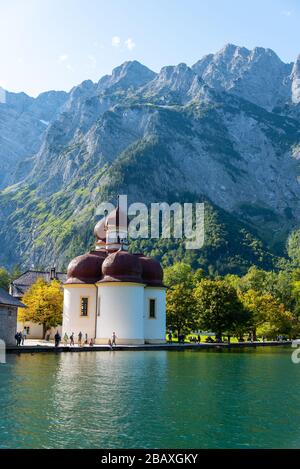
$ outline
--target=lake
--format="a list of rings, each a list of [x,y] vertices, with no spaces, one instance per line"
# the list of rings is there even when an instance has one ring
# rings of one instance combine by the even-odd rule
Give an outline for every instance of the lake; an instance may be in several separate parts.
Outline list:
[[[300,365],[291,363],[291,347],[268,347],[255,349],[196,351],[125,351],[22,355],[8,355],[8,363],[0,366],[0,448],[300,448]]]

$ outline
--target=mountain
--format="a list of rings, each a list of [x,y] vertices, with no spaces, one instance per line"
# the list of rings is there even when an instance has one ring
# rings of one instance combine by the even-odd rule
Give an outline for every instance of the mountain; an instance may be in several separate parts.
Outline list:
[[[276,107],[280,107],[292,102],[296,104],[300,102],[300,96],[293,90],[296,86],[298,73],[293,63],[287,64],[282,62],[278,56],[270,49],[265,49],[261,47],[257,47],[252,50],[229,44],[215,54],[210,54],[206,56],[193,65],[193,70],[210,86],[218,90],[224,90],[241,97],[270,111]]]
[[[28,174],[32,166],[32,157],[38,150],[42,142],[45,131],[48,126],[57,116],[62,106],[67,98],[67,93],[51,91],[40,94],[36,99],[30,97],[24,93],[15,93],[5,92],[5,102],[0,104],[0,189],[5,187],[18,181]]]
[[[256,48],[252,51],[228,44],[220,52],[206,56],[190,68],[185,64],[164,67],[156,74],[137,61],[127,62],[113,70],[112,75],[103,77],[96,84],[89,80],[73,88],[69,94],[41,96],[36,100],[23,96],[31,132],[35,122],[49,122],[40,134],[29,139],[34,147],[31,153],[23,153],[17,161],[11,156],[7,159],[15,169],[12,177],[5,172],[2,187],[7,186],[0,194],[0,264],[11,266],[20,262],[23,266],[48,266],[54,263],[61,268],[73,257],[92,245],[92,228],[96,221],[95,209],[101,201],[115,200],[118,193],[128,193],[129,202],[173,202],[206,201],[206,239],[204,248],[199,251],[185,251],[182,242],[161,240],[157,243],[147,240],[133,242],[132,248],[137,250],[141,247],[167,264],[173,260],[184,259],[196,266],[220,272],[242,271],[252,264],[274,269],[286,256],[286,240],[290,233],[299,226],[300,209],[299,204],[300,188],[298,180],[300,151],[299,74],[299,59],[293,64],[284,64],[271,49]],[[0,110],[6,118],[6,131],[12,135],[15,131],[8,117],[10,111]],[[21,142],[20,134],[15,134],[14,143]]]

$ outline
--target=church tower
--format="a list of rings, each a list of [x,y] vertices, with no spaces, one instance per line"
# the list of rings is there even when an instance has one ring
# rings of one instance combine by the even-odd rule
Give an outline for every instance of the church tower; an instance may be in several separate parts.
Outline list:
[[[164,343],[166,334],[166,305],[165,288],[163,284],[163,271],[159,262],[141,254],[132,254],[128,252],[128,238],[127,234],[128,224],[127,214],[122,212],[118,202],[118,207],[96,224],[94,231],[96,242],[95,250],[74,259],[68,267],[67,280],[64,286],[64,299],[63,332],[69,334],[73,332],[77,336],[79,332],[95,339],[96,344],[107,344],[114,331],[120,344]]]

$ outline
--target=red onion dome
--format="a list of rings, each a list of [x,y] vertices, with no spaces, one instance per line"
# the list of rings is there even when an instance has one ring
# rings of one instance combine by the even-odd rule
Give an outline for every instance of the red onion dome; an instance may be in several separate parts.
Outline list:
[[[106,252],[97,251],[93,251],[80,256],[73,259],[70,263],[68,267],[67,274],[67,279],[66,284],[91,284],[95,283],[101,279],[102,275],[102,265],[104,260],[106,256]]]
[[[103,277],[101,282],[127,282],[142,283],[142,265],[138,257],[125,251],[119,251],[109,254],[103,263],[102,267],[102,271]]]
[[[106,222],[105,218],[102,218],[96,225],[94,229],[94,234],[97,239],[101,241],[105,241],[106,239]]]
[[[163,286],[163,270],[158,260],[142,255],[144,254],[138,254],[139,258],[142,264],[142,278],[143,282],[150,286]]]
[[[94,234],[97,239],[101,241],[106,241],[106,233],[107,229],[114,229],[118,228],[118,230],[127,230],[128,225],[129,221],[127,214],[122,213],[119,207],[115,208],[107,217],[103,217],[96,225],[94,229]]]

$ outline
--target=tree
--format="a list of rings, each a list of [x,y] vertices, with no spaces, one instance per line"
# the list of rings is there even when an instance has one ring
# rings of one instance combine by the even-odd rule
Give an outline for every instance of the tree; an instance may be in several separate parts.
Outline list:
[[[258,329],[260,334],[271,336],[265,332],[268,330],[277,330],[277,334],[275,336],[279,333],[286,333],[291,330],[293,317],[290,312],[286,311],[284,305],[279,303],[270,293],[261,294],[261,293],[254,290],[249,290],[246,292],[240,294],[240,298],[246,309],[248,309],[251,314],[251,328],[255,341]],[[290,326],[286,326],[288,322]]]
[[[193,272],[192,271],[192,267],[188,264],[182,262],[178,262],[173,265],[169,267],[167,267],[164,271],[164,283],[168,286],[170,287],[177,284],[186,283],[192,283]]]
[[[300,280],[296,280],[293,282],[292,291],[293,296],[295,303],[295,313],[299,318],[300,314]]]
[[[259,334],[271,339],[275,339],[279,335],[284,334],[290,336],[292,332],[293,328],[293,318],[292,314],[288,311],[286,311],[283,304],[273,304],[271,308],[270,306],[267,313],[266,320],[258,329]]]
[[[235,290],[239,290],[241,285],[241,279],[238,275],[232,274],[228,274],[224,277],[224,281],[234,288]]]
[[[18,319],[22,321],[31,321],[43,326],[43,333],[45,334],[50,327],[55,327],[58,325],[62,324],[63,299],[63,295],[60,283],[56,280],[54,280],[48,284],[42,279],[38,279],[24,295],[22,301],[27,306],[19,312]]]
[[[0,268],[0,288],[2,288],[8,291],[10,282],[10,278],[9,274],[5,268]]]
[[[197,283],[201,281],[206,277],[204,269],[200,268],[199,268],[193,273],[192,280],[193,284],[196,285],[197,285]]]
[[[293,264],[296,268],[300,266],[300,230],[295,230],[290,236],[288,240],[287,247],[288,254],[291,259]]]
[[[14,265],[11,271],[11,279],[12,281],[21,276],[22,272],[22,271],[19,265]]]
[[[167,292],[167,327],[172,330],[176,330],[178,334],[190,332],[197,329],[198,326],[196,316],[195,301],[191,290],[186,283],[180,283],[171,287]]]
[[[259,269],[255,266],[251,266],[253,267],[250,267],[247,273],[242,278],[239,286],[242,291],[253,290],[257,291],[258,292],[265,292],[265,285],[267,273],[266,271]]]
[[[202,280],[196,287],[194,291],[194,296],[196,300],[197,311],[200,325],[203,329],[216,332],[216,337],[221,339],[223,333],[225,332],[229,334],[235,333],[238,327],[246,323],[248,316],[244,309],[242,304],[238,298],[236,290],[226,282],[223,280]]]

